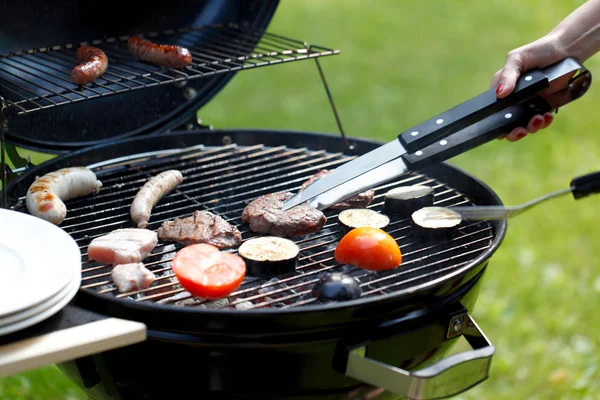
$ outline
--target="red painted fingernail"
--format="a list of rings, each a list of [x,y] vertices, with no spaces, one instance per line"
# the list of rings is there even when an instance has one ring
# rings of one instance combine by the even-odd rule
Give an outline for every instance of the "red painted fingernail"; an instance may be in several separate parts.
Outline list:
[[[503,90],[504,86],[503,84],[499,84],[496,90],[496,94],[498,94]]]
[[[534,123],[533,121],[533,125],[535,128],[539,128],[543,125],[543,121],[539,119],[535,119]]]
[[[526,136],[526,133],[521,133],[517,134],[517,139],[521,139]]]

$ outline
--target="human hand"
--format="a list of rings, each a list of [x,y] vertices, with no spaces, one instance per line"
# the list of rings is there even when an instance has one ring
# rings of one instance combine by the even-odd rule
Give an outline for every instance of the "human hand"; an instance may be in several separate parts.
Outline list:
[[[517,81],[521,74],[526,71],[535,68],[543,68],[565,58],[563,48],[555,35],[549,34],[531,43],[512,50],[507,54],[505,63],[503,68],[496,72],[494,76],[490,88],[496,88],[496,94],[498,98],[503,98],[509,95],[514,90]],[[508,134],[499,138],[500,139],[506,138],[512,142],[517,141],[523,138],[529,133],[535,133],[542,129],[547,128],[553,121],[553,114],[549,112],[542,115],[536,115],[530,119],[529,123],[524,127],[518,127],[514,129]]]

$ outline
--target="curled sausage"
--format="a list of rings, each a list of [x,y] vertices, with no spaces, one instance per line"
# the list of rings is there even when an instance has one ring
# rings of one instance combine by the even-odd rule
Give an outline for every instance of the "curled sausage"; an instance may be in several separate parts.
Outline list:
[[[74,67],[71,73],[71,77],[74,83],[78,85],[84,85],[95,80],[105,73],[108,63],[107,57],[103,51],[95,47],[89,46],[81,46],[76,53],[76,58],[81,64]]]
[[[189,50],[180,46],[170,45],[159,45],[138,36],[134,36],[128,39],[128,50],[136,57],[141,60],[164,67],[177,68],[182,68],[188,66],[192,60],[192,56]]]
[[[46,220],[56,225],[60,225],[66,216],[67,210],[66,206],[63,202],[73,198],[83,196],[93,193],[97,193],[103,185],[91,170],[85,167],[73,167],[58,170],[47,174],[37,179],[29,188],[26,197],[26,205],[30,214]]]
[[[137,193],[132,203],[130,210],[131,219],[136,223],[138,228],[145,229],[148,225],[152,209],[165,195],[174,190],[176,186],[182,182],[183,178],[182,173],[177,170],[167,170],[153,177],[147,182],[143,186]]]

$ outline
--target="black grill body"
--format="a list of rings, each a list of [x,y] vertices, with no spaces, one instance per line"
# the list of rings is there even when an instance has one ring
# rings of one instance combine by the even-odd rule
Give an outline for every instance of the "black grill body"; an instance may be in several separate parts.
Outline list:
[[[343,348],[367,341],[369,357],[409,370],[444,357],[456,342],[457,338],[445,339],[450,318],[458,309],[473,309],[484,275],[484,269],[452,295],[409,312],[398,312],[352,324],[300,334],[278,335],[276,330],[254,337],[213,335],[209,336],[149,330],[147,341],[130,346],[58,365],[60,369],[95,400],[188,398],[190,392],[194,398],[211,399],[229,399],[334,400],[367,398],[368,393],[378,389],[343,375],[344,360],[335,358]],[[311,315],[296,317],[306,325],[310,325]],[[260,325],[260,320],[239,322],[243,324]],[[183,365],[189,362],[193,367]]]
[[[88,43],[124,35],[145,34],[195,26],[207,26],[232,23],[259,29],[266,29],[278,5],[278,0],[186,0],[175,3],[107,0],[102,5],[73,1],[26,0],[15,2],[1,0],[0,8],[0,55],[32,49],[51,48],[57,45]],[[181,126],[194,119],[196,111],[212,99],[235,75],[236,70],[185,82],[185,86],[169,84],[71,104],[65,107],[54,107],[9,119],[7,139],[19,146],[43,152],[62,153],[126,137],[161,132]],[[55,87],[56,63],[70,68],[74,67],[73,53],[57,50],[58,56],[44,56],[44,62],[34,61],[35,70],[31,70],[29,62],[19,59],[20,64],[0,59],[0,74],[33,75],[38,86],[30,86],[28,90],[38,90],[42,87]],[[227,37],[229,51],[243,42],[243,48],[255,44],[258,38],[251,40],[242,32]],[[139,81],[144,72],[132,70],[135,74],[120,72]],[[68,75],[64,74],[61,86],[70,87]],[[202,40],[197,38],[194,45],[201,46]],[[9,84],[9,89],[0,90],[20,90]],[[183,41],[182,45],[191,46],[190,42]],[[36,55],[28,60],[39,59]],[[126,86],[118,85],[121,90]]]
[[[506,221],[492,222],[493,239],[490,246],[467,264],[444,277],[399,291],[342,303],[312,304],[286,309],[260,309],[245,311],[222,309],[203,309],[138,302],[93,290],[81,290],[74,300],[76,305],[103,314],[143,322],[149,327],[148,340],[142,343],[62,364],[60,368],[94,398],[148,399],[182,397],[185,389],[203,398],[227,399],[362,398],[357,393],[374,389],[344,375],[344,350],[368,342],[369,356],[399,367],[410,369],[444,356],[455,340],[446,338],[449,321],[457,312],[473,310],[485,269],[506,234]],[[23,174],[8,186],[9,205],[16,205],[36,176],[70,165],[88,165],[137,153],[187,147],[196,145],[217,146],[232,142],[247,146],[259,144],[335,152],[344,152],[344,145],[339,136],[287,131],[226,130],[201,133],[177,132],[142,138],[131,138],[78,151],[60,157]],[[480,204],[502,204],[490,188],[465,172],[445,164],[438,164],[419,172],[445,183]],[[373,141],[354,139],[356,154],[365,153],[381,144]],[[187,360],[195,366],[191,370],[181,365]]]

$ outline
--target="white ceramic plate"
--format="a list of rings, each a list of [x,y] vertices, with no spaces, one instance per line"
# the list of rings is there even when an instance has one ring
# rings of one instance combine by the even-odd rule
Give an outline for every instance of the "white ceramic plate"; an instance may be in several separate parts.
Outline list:
[[[69,284],[76,273],[81,271],[81,253],[75,240],[59,227],[45,220],[20,212],[0,208],[0,318],[23,311],[36,306],[56,295]]]
[[[79,275],[69,283],[67,292],[61,297],[58,296],[50,302],[52,305],[41,312],[37,313],[29,318],[17,322],[6,326],[0,326],[0,335],[4,335],[18,331],[29,327],[45,320],[49,318],[60,311],[68,304],[78,291],[81,283],[81,272]]]
[[[49,299],[35,306],[17,313],[13,313],[4,317],[0,317],[0,328],[25,320],[45,311],[61,301],[72,290],[72,286],[81,282],[81,272],[79,270],[72,278],[70,282],[58,293]]]

